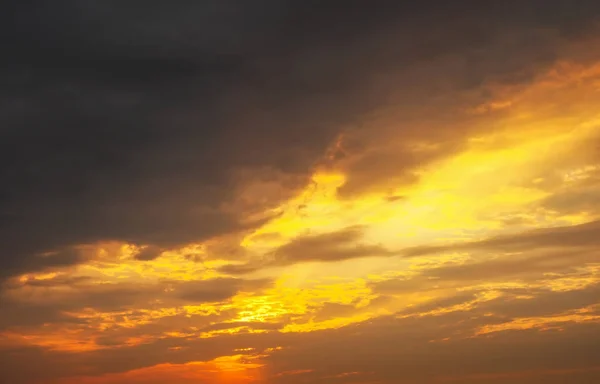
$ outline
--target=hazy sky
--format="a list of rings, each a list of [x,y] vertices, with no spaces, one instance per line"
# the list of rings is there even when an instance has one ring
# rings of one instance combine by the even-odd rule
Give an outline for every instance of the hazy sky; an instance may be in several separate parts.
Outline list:
[[[409,1],[223,0],[13,0],[1,7],[0,19],[0,384],[438,384],[591,384],[600,382],[600,6],[597,0]]]

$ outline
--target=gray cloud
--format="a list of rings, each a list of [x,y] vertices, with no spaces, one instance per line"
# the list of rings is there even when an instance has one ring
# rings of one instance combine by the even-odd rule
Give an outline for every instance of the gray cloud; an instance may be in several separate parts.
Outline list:
[[[86,308],[108,313],[126,310],[133,311],[142,309],[180,307],[186,305],[225,302],[241,291],[250,292],[257,292],[270,286],[273,282],[267,279],[251,280],[228,278],[218,278],[209,280],[182,282],[163,282],[152,284],[138,284],[126,283],[97,285],[84,283],[72,285],[65,294],[63,281],[51,279],[42,284],[34,283],[25,283],[25,287],[32,287],[39,290],[31,292],[25,297],[11,295],[12,290],[5,290],[0,299],[3,317],[0,321],[0,330],[12,327],[30,327],[44,324],[75,323],[85,323],[85,321],[66,313],[80,311]],[[19,289],[14,285],[11,289]],[[52,291],[51,287],[59,290]]]
[[[443,378],[458,378],[457,382],[464,382],[471,376],[484,375],[489,377],[471,381],[478,384],[490,381],[489,376],[499,376],[499,383],[512,383],[511,374],[503,379],[502,375],[534,371],[533,380],[539,380],[548,371],[564,369],[580,369],[587,373],[581,376],[586,384],[599,376],[593,370],[597,356],[593,346],[597,341],[597,324],[566,325],[563,332],[513,331],[504,333],[501,337],[467,338],[470,327],[495,322],[494,318],[473,317],[472,313],[467,312],[415,319],[379,319],[324,336],[315,334],[296,341],[292,349],[279,351],[269,359],[269,365],[281,371],[310,368],[316,370],[310,382],[319,383],[332,382],[326,377],[344,372],[372,372],[368,379],[374,382],[393,382],[406,384],[443,382]],[[275,382],[303,382],[290,375]],[[339,382],[352,382],[353,378],[349,377]],[[452,338],[445,342],[440,340],[447,337]]]
[[[349,227],[339,231],[315,235],[301,235],[293,239],[288,243],[281,246],[272,252],[264,256],[262,261],[251,262],[241,265],[228,265],[220,268],[221,272],[232,274],[246,274],[265,268],[286,266],[306,262],[332,262],[365,257],[391,256],[396,254],[380,245],[366,244],[362,241],[363,233],[363,227]]]
[[[400,312],[402,313],[407,314],[414,314],[425,313],[451,307],[462,304],[468,303],[474,301],[476,298],[476,294],[469,292],[465,293],[460,293],[450,296],[432,300],[425,303],[412,306]]]
[[[166,362],[176,364],[191,361],[206,361],[219,356],[231,355],[236,348],[255,348],[258,352],[277,345],[285,348],[271,354],[266,360],[275,383],[284,382],[295,383],[299,378],[289,375],[277,377],[276,373],[301,369],[312,369],[315,383],[332,382],[325,377],[347,372],[372,372],[368,379],[404,383],[436,383],[441,378],[455,377],[467,382],[478,375],[499,375],[498,383],[512,383],[510,376],[502,380],[502,375],[534,371],[533,383],[547,371],[575,369],[581,370],[582,383],[593,382],[594,372],[583,374],[597,363],[598,323],[564,323],[562,332],[540,332],[536,330],[508,331],[486,337],[469,338],[473,332],[483,325],[500,324],[514,318],[531,316],[536,307],[547,308],[550,314],[564,311],[568,295],[577,302],[571,308],[587,304],[596,287],[568,293],[536,293],[540,296],[524,305],[514,300],[505,300],[501,309],[495,301],[483,303],[473,311],[448,313],[437,316],[406,318],[383,317],[339,329],[297,334],[291,333],[241,334],[210,339],[186,338],[167,338],[136,346],[71,354],[56,352],[49,353],[33,348],[1,350],[5,358],[0,363],[1,377],[14,377],[17,368],[37,357],[38,367],[50,369],[23,370],[20,378],[16,377],[14,382],[26,383],[34,379],[46,379],[81,374],[100,374],[108,372],[122,372]],[[470,296],[460,296],[430,304],[430,309],[470,300]],[[333,310],[332,315],[347,309],[330,307],[326,311]],[[85,372],[72,368],[73,364],[87,367]],[[498,315],[483,316],[494,308],[498,311]],[[206,330],[222,329],[227,326],[207,326]],[[473,379],[473,384],[486,382]],[[168,351],[173,347],[182,347],[175,351]]]
[[[527,290],[523,293],[534,297],[525,299],[512,296],[508,291],[509,295],[483,303],[478,306],[478,310],[491,312],[500,316],[506,316],[512,318],[546,316],[550,316],[584,308],[600,303],[600,284],[593,284],[582,289],[576,289],[568,291],[537,291],[534,289]]]
[[[570,226],[538,229],[516,234],[500,236],[478,241],[439,246],[420,246],[404,250],[403,254],[407,257],[414,257],[446,252],[457,251],[479,250],[512,252],[521,251],[528,251],[536,249],[567,248],[575,249],[579,248],[583,249],[600,245],[600,240],[597,234],[600,229],[600,221],[594,221],[586,223]]]
[[[592,263],[598,260],[599,254],[597,250],[589,250],[578,252],[550,252],[540,255],[530,254],[510,256],[504,256],[499,258],[486,261],[465,263],[465,264],[440,267],[431,269],[424,272],[424,275],[433,278],[440,279],[443,281],[482,281],[498,279],[536,276],[540,276],[544,273],[569,271],[574,268],[583,266],[587,263]]]
[[[3,277],[47,267],[34,255],[103,240],[118,240],[159,247],[170,247],[255,227],[263,221],[247,223],[248,214],[276,204],[304,185],[312,169],[336,136],[347,127],[357,127],[367,120],[366,114],[383,108],[390,93],[405,89],[396,102],[408,111],[443,90],[455,92],[443,85],[450,77],[466,90],[492,78],[502,82],[523,82],[542,66],[551,64],[558,53],[558,40],[570,39],[586,31],[596,16],[596,3],[584,1],[566,9],[560,2],[510,2],[486,7],[477,2],[463,1],[451,7],[428,1],[415,3],[385,1],[367,8],[359,1],[346,2],[343,6],[312,2],[263,0],[250,3],[239,1],[196,3],[181,1],[166,7],[160,2],[129,3],[64,1],[50,5],[36,0],[29,2],[13,2],[2,15],[0,35],[7,59],[0,76],[6,86],[2,88],[0,159],[0,236]],[[247,203],[245,212],[222,209],[237,199],[241,186],[235,175],[238,170],[269,168],[290,176],[296,181],[277,198]],[[359,192],[388,175],[387,170],[372,180],[363,179],[365,165],[349,165],[349,189]],[[424,129],[401,128],[408,139],[430,137],[433,130],[439,138],[461,136],[458,132]],[[398,173],[429,160],[402,155]],[[447,56],[462,55],[469,59],[453,69],[444,65]],[[512,30],[516,35],[507,49],[495,43]],[[552,30],[548,39],[535,35],[539,29]],[[380,80],[388,72],[395,81]]]
[[[519,249],[519,253],[515,254],[492,257],[487,253],[491,250],[484,248],[478,251],[477,246],[486,247],[488,243],[484,241],[465,245],[465,251],[472,245],[475,251],[473,259],[464,263],[437,266],[423,269],[415,276],[396,278],[370,284],[376,292],[383,294],[403,294],[418,291],[427,291],[441,288],[452,289],[479,282],[497,282],[518,280],[528,282],[537,281],[544,278],[548,273],[557,273],[568,277],[570,273],[577,277],[577,269],[595,263],[599,260],[600,255],[595,246],[572,249],[547,249],[547,244],[540,242],[541,250],[535,247]],[[432,247],[434,253],[457,249],[453,247]],[[427,247],[418,247],[418,253],[423,252]],[[506,240],[510,243],[514,240]]]
[[[268,287],[273,283],[270,279],[248,280],[229,278],[219,278],[214,279],[201,281],[193,281],[180,284],[175,286],[175,296],[183,300],[188,303],[217,302],[223,301],[232,297],[240,291],[251,292],[256,292]]]
[[[332,165],[347,171],[348,183],[340,191],[341,197],[354,196],[388,184],[389,175],[403,175],[392,183],[414,182],[413,169],[459,150],[471,126],[453,111],[491,99],[483,84],[525,84],[557,60],[569,56],[568,44],[589,35],[600,11],[597,1],[512,0],[491,4],[478,1],[377,1],[367,7],[359,0],[334,3],[289,0],[225,1],[56,1],[9,1],[0,17],[0,39],[4,58],[0,77],[0,280],[26,272],[65,267],[90,260],[74,247],[100,241],[121,241],[150,246],[138,258],[153,259],[160,250],[256,228],[270,218],[246,219],[285,200],[303,186],[331,143],[344,132],[348,154],[335,159]],[[234,348],[253,346],[260,350],[278,345],[295,346],[270,358],[275,370],[314,367],[324,377],[346,371],[378,371],[373,379],[422,383],[435,377],[525,369],[585,368],[597,363],[598,325],[570,325],[563,334],[508,332],[505,338],[465,340],[447,344],[428,343],[502,318],[466,318],[462,313],[424,321],[383,319],[339,330],[298,335],[271,332],[265,335],[240,335],[206,339],[168,338],[135,347],[71,354],[36,348],[0,347],[0,377],[16,384],[82,374],[116,372],[158,364],[205,360],[233,353]],[[265,283],[224,280],[175,285],[173,291],[165,292],[166,282],[153,286],[122,285],[78,291],[87,281],[28,282],[31,289],[68,288],[78,293],[64,302],[26,304],[0,296],[0,328],[78,321],[64,311],[88,307],[107,311],[137,308],[159,298],[173,305],[226,300],[242,289],[260,289]],[[598,222],[567,228],[556,228],[451,247],[426,247],[406,251],[411,256],[458,250],[511,251],[552,248],[571,248],[561,254],[444,268],[426,272],[422,279],[468,280],[475,276],[490,278],[562,268],[570,264],[597,260],[588,249],[598,247]],[[361,242],[358,229],[295,239],[270,256],[267,266],[389,255],[389,251],[377,245],[348,245]],[[268,197],[240,198],[248,183],[269,177],[281,185],[281,192]],[[595,290],[583,297],[562,296],[540,306],[550,312],[591,302]],[[419,154],[409,145],[378,149],[393,136],[404,143],[438,140],[440,151]],[[522,309],[517,300],[495,310],[508,316],[548,312]],[[243,274],[266,266],[251,264],[223,270]],[[352,308],[327,306],[320,315],[327,318]],[[108,345],[124,339],[118,333],[103,341]],[[547,204],[560,207],[568,203],[557,198]],[[190,325],[179,318],[170,320],[185,327]],[[188,347],[171,354],[169,347]],[[314,383],[332,381],[315,376]],[[589,374],[578,382],[594,380]],[[294,383],[288,376],[278,382]],[[6,284],[2,295],[13,289]]]
[[[134,255],[135,259],[142,261],[149,261],[154,260],[159,257],[161,256],[161,255],[164,251],[164,249],[156,246],[151,245],[142,249],[137,253]]]
[[[327,262],[344,260],[354,258],[372,256],[387,256],[393,253],[379,245],[366,245],[359,243],[362,239],[363,231],[362,227],[350,227],[337,232],[315,235],[310,235],[300,236],[275,250],[273,256],[276,264],[282,265],[300,262],[321,261]]]

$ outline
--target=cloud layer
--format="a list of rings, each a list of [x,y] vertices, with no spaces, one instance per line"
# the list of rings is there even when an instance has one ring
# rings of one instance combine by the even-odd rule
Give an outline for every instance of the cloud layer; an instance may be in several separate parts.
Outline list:
[[[339,4],[310,1],[70,1],[47,2],[12,0],[0,17],[0,39],[6,59],[0,69],[0,367],[0,377],[15,384],[230,383],[596,383],[600,378],[597,348],[599,331],[600,129],[600,61],[597,36],[600,7],[595,1],[526,0],[487,4],[477,1],[349,1]]]

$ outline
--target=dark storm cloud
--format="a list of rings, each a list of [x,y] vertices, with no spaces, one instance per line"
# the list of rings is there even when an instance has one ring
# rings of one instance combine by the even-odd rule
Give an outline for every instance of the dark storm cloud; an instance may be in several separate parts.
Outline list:
[[[569,36],[588,27],[597,10],[591,1],[568,7],[559,2],[508,2],[487,9],[478,2],[464,1],[449,7],[448,3],[383,1],[365,7],[364,2],[350,1],[343,5],[309,1],[255,1],[172,2],[50,1],[10,1],[1,15],[0,33],[4,59],[0,72],[2,82],[0,116],[0,235],[2,276],[76,263],[81,259],[39,258],[40,252],[68,250],[70,246],[105,240],[117,240],[158,247],[171,247],[260,225],[242,220],[250,213],[223,209],[224,204],[234,201],[241,186],[235,176],[238,169],[271,169],[297,177],[290,190],[301,187],[328,145],[344,127],[358,124],[362,114],[376,109],[385,96],[385,90],[375,92],[367,85],[378,72],[408,68],[444,55],[485,46],[487,37],[496,34],[500,26],[538,26],[557,30],[560,35]],[[479,66],[481,74],[469,70],[468,84],[475,84],[487,76],[486,65]],[[520,71],[518,62],[515,67],[490,70],[505,79]],[[248,210],[263,210],[265,203],[257,203]],[[553,61],[543,54],[539,61]],[[555,17],[557,8],[565,15]]]
[[[180,244],[243,228],[237,217],[245,212],[228,213],[217,209],[220,204],[233,198],[231,172],[242,167],[272,167],[304,176],[335,133],[333,129],[301,127],[295,107],[284,100],[276,106],[271,94],[258,90],[266,73],[252,75],[251,64],[242,63],[264,53],[262,46],[276,43],[268,21],[270,9],[282,13],[273,2],[255,2],[251,7],[244,2],[179,2],[165,8],[160,2],[135,3],[62,1],[51,4],[42,2],[14,3],[11,14],[4,14],[2,39],[8,38],[6,66],[0,75],[6,84],[1,95],[5,102],[2,114],[0,218],[3,276],[46,266],[44,262],[31,256],[41,251],[60,250],[69,245],[111,239],[161,246]],[[47,259],[52,267],[79,261]],[[288,118],[298,121],[296,127],[285,126]]]

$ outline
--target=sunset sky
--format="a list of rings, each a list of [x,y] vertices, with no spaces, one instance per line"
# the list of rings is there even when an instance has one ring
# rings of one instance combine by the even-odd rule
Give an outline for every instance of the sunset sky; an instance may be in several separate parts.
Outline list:
[[[0,273],[0,384],[600,384],[600,0],[409,1],[355,0],[9,0],[0,13]]]

